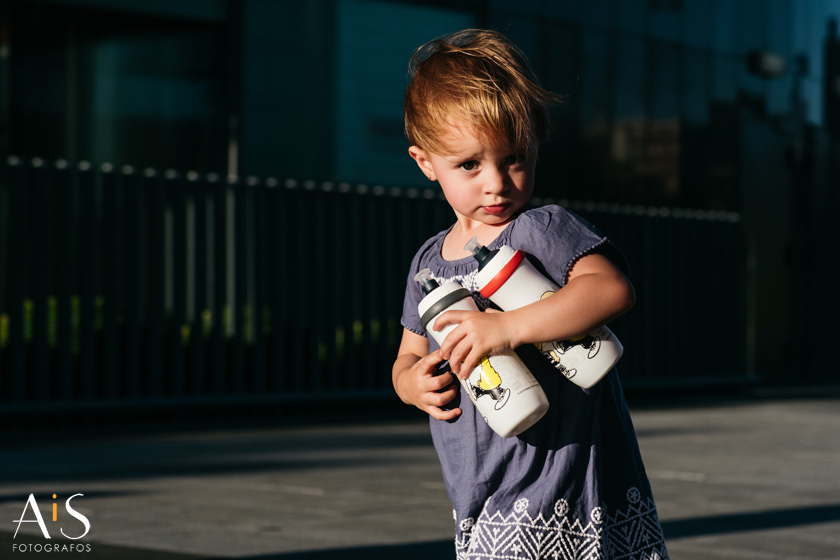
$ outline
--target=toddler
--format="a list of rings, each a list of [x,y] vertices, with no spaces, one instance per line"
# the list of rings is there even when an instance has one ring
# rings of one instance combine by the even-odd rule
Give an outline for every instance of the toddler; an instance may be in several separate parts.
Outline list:
[[[393,385],[401,400],[429,413],[432,436],[455,517],[455,546],[458,559],[556,559],[560,558],[665,560],[668,556],[654,501],[616,369],[588,391],[562,376],[533,345],[583,335],[625,313],[635,301],[623,254],[588,223],[560,206],[530,207],[538,150],[548,131],[548,109],[556,97],[539,86],[520,50],[499,32],[470,29],[445,36],[421,46],[412,57],[403,111],[410,155],[427,178],[438,183],[455,215],[455,224],[425,242],[411,262],[401,322],[404,329],[393,371]],[[540,382],[551,404],[548,413],[535,425],[515,438],[501,438],[490,429],[451,374],[466,378],[483,356],[516,349]],[[475,280],[477,261],[463,248],[472,237],[492,250],[506,244],[525,252],[533,264],[562,288],[550,297],[513,311],[497,312],[480,296]],[[448,311],[439,317],[434,328],[457,324],[440,347],[422,329],[416,306],[424,295],[413,275],[427,267],[439,283],[454,279],[472,292],[480,309],[488,312]],[[438,374],[444,360],[453,373]]]

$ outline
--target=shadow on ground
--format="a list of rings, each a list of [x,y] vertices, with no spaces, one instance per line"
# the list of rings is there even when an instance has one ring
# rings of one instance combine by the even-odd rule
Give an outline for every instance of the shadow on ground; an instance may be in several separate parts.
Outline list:
[[[351,549],[340,549],[254,556],[245,560],[396,560],[421,560],[438,559],[443,560],[455,557],[454,544],[452,540],[395,545],[390,545],[363,547]]]
[[[686,538],[716,534],[777,529],[805,525],[840,521],[840,505],[836,504],[811,506],[754,512],[738,513],[664,521],[662,525],[666,540],[671,539]]]

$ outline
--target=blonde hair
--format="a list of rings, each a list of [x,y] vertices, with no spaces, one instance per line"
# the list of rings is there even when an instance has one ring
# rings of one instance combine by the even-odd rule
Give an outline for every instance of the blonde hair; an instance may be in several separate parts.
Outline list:
[[[440,139],[444,131],[453,124],[464,122],[478,134],[490,140],[507,140],[516,151],[524,155],[535,153],[549,131],[548,107],[560,99],[539,85],[523,52],[501,33],[492,30],[466,29],[428,42],[417,49],[409,62],[409,80],[404,99],[405,132],[410,144],[435,153],[447,154],[448,149]]]

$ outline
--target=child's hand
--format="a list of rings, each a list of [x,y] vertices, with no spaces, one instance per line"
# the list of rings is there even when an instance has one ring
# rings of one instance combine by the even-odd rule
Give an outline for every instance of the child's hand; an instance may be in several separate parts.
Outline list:
[[[469,311],[447,311],[438,318],[434,325],[435,330],[440,330],[450,323],[459,325],[448,334],[441,347],[440,352],[443,358],[449,360],[452,371],[464,380],[480,362],[483,357],[510,351],[517,345],[514,332],[509,325],[504,313],[491,309],[485,312]]]
[[[439,349],[413,362],[411,366],[406,365],[400,369],[394,377],[394,384],[396,392],[405,403],[411,404],[438,420],[446,421],[454,419],[462,413],[459,408],[447,409],[443,408],[457,397],[458,387],[453,377],[447,373],[439,374],[438,365],[443,361]]]

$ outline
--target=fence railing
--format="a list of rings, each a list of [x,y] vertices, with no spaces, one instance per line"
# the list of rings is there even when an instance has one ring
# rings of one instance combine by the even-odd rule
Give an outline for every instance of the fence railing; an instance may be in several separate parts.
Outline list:
[[[0,404],[4,410],[38,410],[46,407],[145,406],[149,403],[348,401],[395,397],[390,387],[390,369],[400,335],[399,317],[409,261],[422,240],[450,224],[451,212],[436,191],[252,177],[237,179],[191,173],[10,158],[0,164]],[[620,369],[626,384],[689,384],[740,380],[749,374],[747,243],[737,215],[610,205],[568,204],[614,239],[630,258],[638,295],[637,308],[612,326],[626,348]]]

